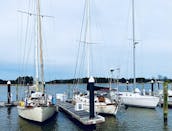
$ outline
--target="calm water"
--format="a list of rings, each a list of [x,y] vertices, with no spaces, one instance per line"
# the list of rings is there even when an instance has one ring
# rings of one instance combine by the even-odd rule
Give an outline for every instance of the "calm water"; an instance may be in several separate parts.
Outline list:
[[[119,131],[154,131],[152,130],[160,131],[172,131],[172,109],[169,109],[168,120],[168,127],[164,129],[163,120],[163,112],[162,108],[158,107],[154,110],[149,109],[131,108],[126,109],[122,108],[118,112],[116,117],[112,116],[105,116],[106,122],[98,125],[96,127],[90,128],[86,128],[80,125],[66,115],[64,113],[60,112],[53,117],[52,119],[45,123],[41,124],[31,122],[23,119],[19,117],[18,116],[16,107],[9,108],[5,107],[0,107],[0,130],[3,131],[76,131],[91,130],[106,131],[110,131],[114,130]],[[46,91],[55,95],[55,93],[63,93],[71,87],[71,85],[60,84],[58,85],[50,85],[45,88],[48,90]],[[7,92],[7,90],[6,86],[0,86],[0,101],[5,101],[7,100],[6,96]],[[24,91],[27,87],[19,87],[19,94],[21,99],[24,95]],[[16,87],[13,86],[12,89],[13,96],[12,96],[14,101],[16,98],[15,94],[16,92]],[[120,85],[120,90],[125,90],[125,85]],[[147,90],[150,86],[148,83],[145,87]],[[86,87],[82,84],[80,88],[84,88]],[[137,85],[142,89],[143,85]]]

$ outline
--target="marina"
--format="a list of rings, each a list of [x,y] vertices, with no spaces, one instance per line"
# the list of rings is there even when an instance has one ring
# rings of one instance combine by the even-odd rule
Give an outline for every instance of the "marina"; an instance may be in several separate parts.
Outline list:
[[[66,1],[20,0],[13,1],[7,0],[1,3],[0,42],[1,44],[0,57],[0,131],[172,131],[172,64],[171,60],[172,40],[171,34],[172,20],[169,13],[172,8],[172,1],[152,0],[143,1],[129,0],[124,1],[116,0],[105,1],[87,0]]]
[[[157,108],[156,110],[144,109],[133,108],[129,108],[126,110],[120,110],[116,117],[108,116],[105,117],[106,121],[104,123],[96,125],[96,130],[104,130],[108,131],[117,130],[124,131],[122,130],[133,131],[139,131],[137,130],[146,131],[156,130],[161,131],[166,131],[172,129],[172,125],[168,123],[168,127],[169,128],[165,129],[163,123],[162,108]],[[18,118],[17,112],[17,108],[15,107],[10,108],[12,109],[4,108],[0,108],[0,115],[1,115],[3,119],[0,123],[1,130],[5,131],[6,130],[14,130],[19,131],[17,130],[22,130],[22,131],[31,129],[34,131],[41,131],[52,130],[56,131],[63,130],[71,131],[76,130],[82,131],[87,130],[92,130],[81,126],[72,119],[69,119],[69,116],[65,115],[63,112],[59,111],[49,122],[42,124],[38,124],[33,122],[27,121],[26,120],[19,117]],[[172,110],[169,110],[169,117],[168,115],[169,121],[167,122],[171,123],[172,122],[171,117],[172,119]]]
[[[116,116],[103,115],[104,119],[105,117],[105,122],[97,124],[96,125],[93,129],[90,127],[88,128],[84,127],[77,122],[69,115],[60,110],[60,111],[52,117],[49,121],[42,124],[37,123],[29,121],[26,120],[18,116],[16,106],[12,107],[0,107],[0,115],[1,115],[3,119],[0,123],[0,127],[4,130],[26,130],[31,128],[34,130],[49,130],[47,129],[54,130],[64,130],[64,128],[69,131],[76,130],[82,131],[83,130],[105,130],[109,131],[114,130],[118,130],[137,131],[138,129],[142,131],[152,130],[156,129],[157,130],[164,131],[172,129],[172,125],[170,124],[172,121],[172,109],[169,108],[168,113],[168,126],[164,128],[163,117],[163,110],[164,109],[159,106],[154,109],[134,108],[133,107],[125,109],[124,107],[120,107],[120,108]],[[72,85],[64,84],[58,84],[54,85],[47,85],[46,89],[48,93],[50,93],[54,95],[57,93],[63,93]],[[1,86],[0,89],[1,92],[7,93],[6,86]],[[13,99],[15,100],[15,96],[16,90],[15,86],[12,86]],[[27,89],[27,87],[19,87],[19,94],[23,94],[22,93],[23,90]],[[118,88],[122,90],[125,89],[125,84],[120,84]],[[7,101],[7,97],[1,95],[1,100],[6,101]],[[145,87],[147,90],[150,86],[151,85],[147,84],[146,83]],[[80,88],[84,88],[86,86],[84,85],[80,85]],[[142,87],[142,85],[137,84],[138,87]],[[87,113],[82,115],[89,115],[88,111]],[[107,84],[103,84],[104,87]],[[22,98],[22,95],[18,96]]]

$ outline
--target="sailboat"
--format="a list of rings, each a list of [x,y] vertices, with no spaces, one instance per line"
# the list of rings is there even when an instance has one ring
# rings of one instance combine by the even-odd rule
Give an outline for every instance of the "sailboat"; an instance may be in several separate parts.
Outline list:
[[[94,102],[95,100],[95,112],[99,114],[100,113],[107,114],[116,115],[116,114],[118,110],[118,103],[115,101],[111,101],[111,99],[107,97],[107,95],[102,92],[103,93],[99,93],[98,89],[100,89],[100,87],[98,87],[96,92],[94,93],[95,97]],[[90,52],[89,45],[92,44],[90,38],[90,6],[90,0],[86,0],[85,3],[85,12],[84,10],[86,17],[86,25],[85,29],[84,44],[86,44],[87,49],[86,53],[87,59],[87,78],[93,77],[90,74],[90,62],[89,58],[90,56]],[[86,90],[87,94],[79,92],[75,93],[73,99],[74,103],[82,103],[83,107],[83,109],[89,111],[89,92],[87,91]]]
[[[140,90],[137,88],[136,87],[135,66],[135,52],[136,44],[137,44],[139,43],[135,41],[135,23],[134,6],[134,0],[132,0],[132,31],[133,31],[132,33],[133,37],[132,41],[133,45],[133,69],[134,81],[133,86],[134,84],[134,88],[133,92],[119,92],[119,96],[121,100],[121,104],[123,104],[127,106],[141,107],[144,108],[156,108],[157,104],[158,106],[159,101],[159,97],[152,96],[148,95],[142,95]]]
[[[36,46],[35,53],[35,70],[36,74],[35,78],[35,82],[34,86],[30,87],[28,88],[30,88],[24,101],[20,101],[18,106],[17,107],[19,116],[28,120],[30,120],[38,122],[43,122],[50,118],[56,113],[57,109],[55,105],[56,103],[55,99],[52,96],[45,93],[44,71],[43,60],[42,40],[41,25],[40,5],[40,0],[37,0],[37,15],[36,13],[37,21],[37,42],[35,42],[35,48]],[[41,83],[39,80],[39,74],[41,74]],[[40,64],[40,68],[39,66]]]

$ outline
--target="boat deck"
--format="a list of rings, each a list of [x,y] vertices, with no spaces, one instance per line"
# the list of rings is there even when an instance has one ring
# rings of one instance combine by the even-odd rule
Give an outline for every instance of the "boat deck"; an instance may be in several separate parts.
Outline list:
[[[78,121],[84,125],[95,125],[100,123],[105,122],[105,118],[99,115],[96,115],[95,118],[91,119],[89,117],[90,114],[88,114],[90,113],[84,110],[76,111],[73,104],[66,102],[58,102],[58,105],[60,109],[61,109],[68,114]]]

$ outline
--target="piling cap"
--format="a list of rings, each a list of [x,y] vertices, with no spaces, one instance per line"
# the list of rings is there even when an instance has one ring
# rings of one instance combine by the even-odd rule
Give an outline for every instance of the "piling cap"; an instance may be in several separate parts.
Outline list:
[[[91,76],[89,79],[89,83],[94,83],[95,81],[93,77]]]
[[[11,83],[11,81],[9,81],[8,80],[7,85],[10,85]]]
[[[154,80],[151,80],[151,83],[154,83]]]

